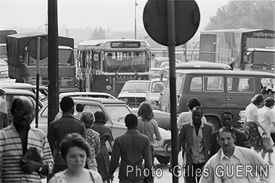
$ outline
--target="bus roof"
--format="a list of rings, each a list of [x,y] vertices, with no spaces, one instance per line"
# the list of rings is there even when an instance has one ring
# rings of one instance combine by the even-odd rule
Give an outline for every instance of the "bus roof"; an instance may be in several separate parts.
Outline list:
[[[77,49],[82,50],[87,50],[94,49],[96,47],[102,45],[100,44],[104,44],[108,42],[123,42],[121,41],[126,42],[142,42],[146,44],[148,47],[149,45],[145,40],[129,39],[103,39],[101,40],[92,40],[84,41],[79,43]]]

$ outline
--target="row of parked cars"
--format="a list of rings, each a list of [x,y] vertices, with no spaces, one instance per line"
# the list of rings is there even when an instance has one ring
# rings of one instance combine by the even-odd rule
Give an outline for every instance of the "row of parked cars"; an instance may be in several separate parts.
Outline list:
[[[68,92],[66,93],[60,93],[59,97],[60,101],[63,97],[68,96],[72,97],[75,103],[75,104],[80,103],[85,106],[84,111],[93,111],[91,112],[101,111],[104,113],[107,120],[106,126],[110,128],[114,137],[115,138],[125,133],[127,129],[125,125],[124,120],[125,116],[130,113],[136,113],[137,111],[131,108],[123,101],[119,100],[113,96],[107,93],[95,92]],[[48,97],[43,98],[43,102],[39,99],[37,104],[36,101],[36,86],[24,83],[13,83],[1,83],[0,89],[5,91],[5,98],[8,102],[8,107],[9,109],[15,96],[27,96],[32,100],[34,104],[38,106],[37,120],[33,118],[32,126],[37,127],[47,133],[48,125]],[[162,138],[160,141],[156,141],[154,145],[155,153],[157,159],[160,163],[165,164],[169,163],[171,152],[171,132],[163,128],[159,127]],[[47,88],[40,87],[40,92],[47,93]],[[167,118],[164,126],[168,127],[169,122]],[[9,114],[10,121],[12,116]]]

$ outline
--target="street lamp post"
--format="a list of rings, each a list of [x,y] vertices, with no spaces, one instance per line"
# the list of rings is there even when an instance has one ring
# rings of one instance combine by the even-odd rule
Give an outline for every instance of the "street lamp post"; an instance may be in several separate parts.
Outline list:
[[[138,4],[135,0],[135,23],[134,28],[135,36],[135,40],[137,38],[137,34],[136,21],[136,6],[138,6]]]

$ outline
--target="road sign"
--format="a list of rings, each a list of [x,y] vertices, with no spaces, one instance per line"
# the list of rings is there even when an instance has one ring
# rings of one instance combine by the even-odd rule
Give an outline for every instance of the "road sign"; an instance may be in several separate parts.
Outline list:
[[[28,46],[30,50],[30,54],[34,59],[40,60],[41,60],[47,57],[48,55],[48,39],[46,37],[42,36],[41,35],[40,44],[40,58],[38,59],[37,56],[37,44],[38,40],[37,42],[37,37],[35,37],[29,42]]]
[[[176,46],[186,43],[190,39],[191,39],[196,32],[199,26],[200,20],[200,14],[198,6],[195,0],[175,0],[175,31],[176,35],[175,39],[176,43]],[[145,29],[152,39],[159,43],[163,45],[168,46],[168,32],[167,3],[170,3],[169,0],[148,0],[145,6],[143,14],[143,21]]]

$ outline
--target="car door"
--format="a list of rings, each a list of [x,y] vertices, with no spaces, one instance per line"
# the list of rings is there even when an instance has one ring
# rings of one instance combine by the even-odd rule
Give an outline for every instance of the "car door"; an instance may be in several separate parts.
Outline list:
[[[259,91],[259,86],[255,83],[258,83],[258,78],[255,76],[250,75],[246,76],[238,75],[228,75],[226,79],[226,98],[227,110],[231,111],[233,113],[234,117],[234,126],[238,126],[237,122],[239,114],[240,111],[245,109],[247,105],[251,102],[251,98],[256,94],[256,91]]]

